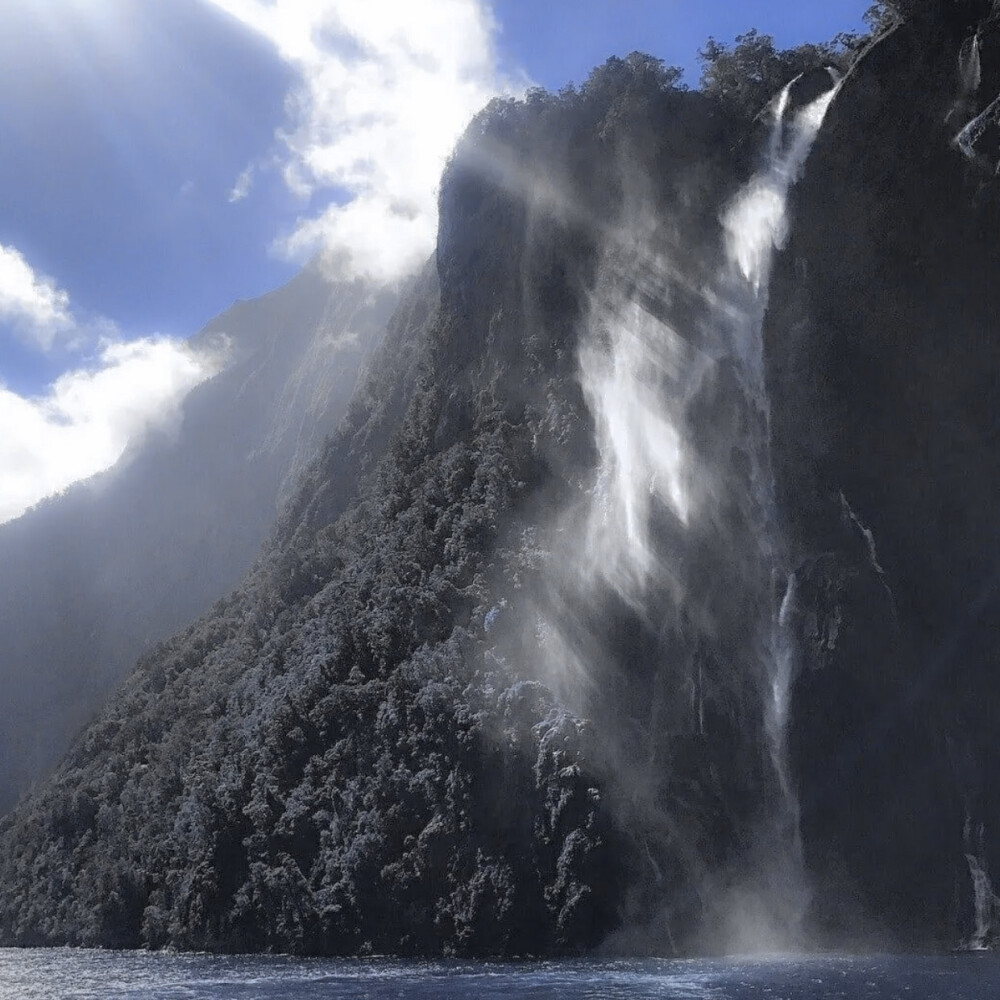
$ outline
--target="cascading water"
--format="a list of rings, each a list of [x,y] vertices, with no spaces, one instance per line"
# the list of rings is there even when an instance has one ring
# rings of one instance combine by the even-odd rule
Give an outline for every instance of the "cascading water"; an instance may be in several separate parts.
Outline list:
[[[753,679],[726,681],[759,701],[776,791],[767,830],[761,831],[759,879],[754,906],[773,930],[750,946],[793,945],[808,901],[803,870],[796,796],[788,762],[787,735],[795,661],[791,632],[796,582],[785,561],[777,516],[770,453],[770,409],[766,391],[762,330],[772,258],[787,236],[787,199],[835,93],[836,79],[831,71],[831,87],[809,103],[795,106],[795,80],[775,98],[763,165],[722,214],[726,259],[721,271],[695,289],[646,231],[638,229],[609,253],[592,303],[589,330],[580,352],[581,384],[594,421],[600,460],[587,521],[588,557],[582,567],[583,587],[608,586],[650,629],[683,634],[691,648],[711,647],[722,629],[736,646],[732,667],[743,663]],[[695,693],[685,702],[692,716],[688,732],[706,735],[704,659],[694,653],[685,678],[673,662],[666,666],[681,689]],[[691,412],[707,379],[731,387],[711,390],[727,417],[706,419]],[[735,593],[724,595],[696,553],[711,550]],[[684,295],[696,295],[703,311],[684,308]],[[656,298],[665,305],[659,310],[647,307]],[[727,626],[718,618],[734,614]]]
[[[759,558],[770,582],[770,621],[760,623],[764,728],[778,791],[778,802],[765,835],[769,841],[771,871],[763,873],[772,897],[769,901],[786,933],[796,939],[809,900],[800,839],[798,800],[789,766],[787,740],[795,662],[791,623],[796,597],[796,577],[787,565],[777,512],[770,446],[770,405],[766,386],[762,332],[773,254],[783,246],[788,234],[788,193],[800,174],[837,87],[837,77],[831,72],[832,87],[788,117],[794,80],[774,99],[767,159],[763,167],[733,201],[723,216],[727,255],[732,273],[726,279],[733,307],[728,314],[728,334],[738,377],[756,416],[748,445],[753,512],[748,520],[755,532]]]
[[[795,671],[795,657],[790,624],[796,596],[796,577],[794,572],[789,574],[778,614],[774,617],[770,645],[770,689],[765,698],[765,730],[769,740],[773,766],[776,774],[788,827],[787,836],[791,836],[795,858],[801,859],[801,846],[799,842],[799,812],[797,798],[789,769],[787,749],[787,735],[790,710],[791,687]]]
[[[766,399],[761,331],[773,253],[787,238],[787,194],[803,165],[835,91],[830,89],[786,120],[795,80],[775,98],[765,164],[734,200],[723,218],[730,272],[720,276],[726,292],[716,307],[718,330],[709,336],[709,351],[698,348],[693,331],[680,331],[644,307],[634,287],[629,295],[621,290],[621,272],[629,268],[647,272],[643,281],[661,281],[655,292],[664,295],[678,276],[668,262],[654,253],[641,233],[627,249],[618,246],[614,265],[605,265],[605,282],[591,303],[591,335],[581,350],[582,383],[595,422],[601,459],[590,526],[590,549],[594,556],[594,572],[605,576],[631,601],[638,600],[658,560],[650,539],[651,500],[659,499],[686,525],[692,506],[692,473],[682,435],[685,411],[707,367],[722,355],[732,359],[748,396],[764,419],[763,440],[751,444],[757,467],[752,484],[768,520],[773,520],[773,484],[767,454],[769,406]],[[774,531],[769,525],[759,536],[769,540]]]
[[[1000,900],[994,891],[985,859],[985,827],[981,824],[974,829],[971,818],[967,813],[964,831],[966,858],[973,889],[973,911],[974,925],[970,937],[962,943],[962,949],[972,951],[989,950],[995,946],[1000,928]]]
[[[670,811],[670,777],[659,799],[657,775],[636,769],[662,767],[673,751],[669,739],[658,753],[655,733],[666,724],[671,735],[703,742],[720,732],[720,747],[735,741],[750,753],[763,732],[771,776],[751,879],[738,890],[749,906],[742,926],[768,925],[756,938],[733,933],[725,946],[759,948],[794,946],[808,900],[800,845],[798,804],[788,762],[787,736],[795,660],[792,636],[797,581],[787,565],[776,510],[762,331],[772,259],[788,235],[787,199],[837,88],[832,70],[829,88],[807,103],[799,103],[795,80],[775,98],[761,167],[723,212],[724,256],[720,264],[697,272],[700,255],[667,239],[645,212],[607,248],[579,357],[582,390],[594,422],[599,463],[582,526],[587,543],[567,560],[574,576],[556,628],[548,632],[547,660],[559,663],[556,674],[590,678],[614,661],[627,672],[636,698],[619,702],[622,737],[610,756],[625,768],[631,801],[653,788],[650,808]],[[715,885],[712,862],[698,859],[703,827],[683,816],[663,816],[664,839],[705,887],[703,905],[716,891],[727,897],[731,888]],[[609,606],[614,620],[632,622],[619,639],[588,631],[591,622],[607,621]],[[648,747],[637,751],[637,718],[649,727]],[[649,842],[644,846],[655,871],[656,866]],[[719,705],[729,721],[719,722]]]

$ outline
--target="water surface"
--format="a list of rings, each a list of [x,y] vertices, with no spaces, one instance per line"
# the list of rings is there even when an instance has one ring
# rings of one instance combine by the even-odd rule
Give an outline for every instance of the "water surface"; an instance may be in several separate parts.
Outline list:
[[[436,1000],[520,998],[623,1000],[705,998],[712,1000],[789,1000],[793,998],[861,1000],[994,1000],[1000,996],[1000,959],[992,955],[962,955],[939,957],[816,957],[806,958],[586,961],[533,963],[405,962],[390,960],[326,960],[268,956],[229,957],[58,949],[0,949],[0,1000],[83,1000],[87,998],[147,998],[151,1000],[288,1000],[356,998],[371,1000]]]

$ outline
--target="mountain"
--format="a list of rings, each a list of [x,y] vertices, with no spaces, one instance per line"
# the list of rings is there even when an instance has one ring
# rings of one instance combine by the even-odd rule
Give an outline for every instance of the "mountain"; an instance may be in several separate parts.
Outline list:
[[[679,87],[679,73],[642,54],[607,61],[581,88],[492,102],[470,125],[442,177],[437,258],[403,295],[335,433],[298,480],[258,561],[236,589],[195,622],[148,653],[46,781],[0,823],[0,942],[236,951],[506,955],[856,947],[988,947],[998,936],[995,762],[996,486],[996,153],[994,96],[1000,89],[1000,33],[988,3],[911,4],[871,43],[779,53],[753,32],[733,51],[715,46],[701,92]]]
[[[190,341],[194,350],[225,350],[229,359],[222,372],[193,391],[185,401],[182,424],[176,433],[153,435],[131,449],[115,467],[0,527],[0,684],[4,691],[0,730],[0,810],[7,810],[24,788],[47,773],[143,652],[178,629],[233,587],[251,565],[289,486],[345,412],[357,374],[381,333],[394,296],[355,284],[334,284],[313,264],[280,289],[254,301],[237,303]]]

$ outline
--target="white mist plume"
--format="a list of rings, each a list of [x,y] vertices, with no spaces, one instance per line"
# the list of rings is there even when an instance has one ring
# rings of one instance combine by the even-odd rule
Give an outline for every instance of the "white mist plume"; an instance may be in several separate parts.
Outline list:
[[[697,475],[682,437],[686,407],[710,361],[692,346],[694,330],[683,335],[648,310],[622,280],[623,265],[661,277],[655,294],[663,295],[674,269],[650,248],[640,228],[630,251],[618,249],[616,265],[606,267],[590,305],[589,332],[580,353],[581,382],[595,422],[601,460],[588,536],[594,571],[634,605],[662,560],[654,550],[649,532],[654,502],[667,507],[684,527],[692,514]],[[829,90],[786,121],[794,80],[776,98],[772,109],[773,121],[765,164],[723,215],[727,255],[737,269],[736,281],[750,286],[750,298],[739,286],[731,291],[737,307],[717,310],[723,349],[735,355],[747,378],[749,392],[765,409],[760,329],[772,255],[787,239],[787,195],[801,169],[835,91]],[[774,504],[768,469],[757,476],[754,487],[768,495],[757,498],[765,507]]]
[[[664,391],[667,383],[680,383],[689,350],[678,334],[634,301],[619,300],[612,292],[596,295],[591,305],[590,325],[598,334],[585,342],[580,355],[581,379],[587,402],[595,420],[600,463],[588,533],[588,552],[592,560],[592,570],[608,580],[622,596],[634,603],[651,576],[658,558],[649,537],[652,502],[665,504],[683,525],[689,519],[691,500],[687,484],[688,475],[676,413],[671,413],[672,396]]]

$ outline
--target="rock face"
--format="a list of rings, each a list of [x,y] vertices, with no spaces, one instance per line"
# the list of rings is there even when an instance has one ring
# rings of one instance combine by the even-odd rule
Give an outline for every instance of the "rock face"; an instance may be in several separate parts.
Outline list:
[[[333,285],[311,266],[284,287],[260,299],[239,303],[208,325],[192,344],[228,344],[229,363],[218,376],[194,390],[185,402],[182,425],[176,435],[150,437],[108,471],[0,527],[0,683],[4,691],[0,723],[0,813],[7,810],[22,790],[49,770],[143,652],[187,622],[237,583],[250,565],[275,518],[283,494],[345,412],[359,370],[380,335],[395,296],[354,285]]]
[[[892,31],[854,66],[835,102],[793,197],[794,232],[773,277],[767,339],[775,457],[782,504],[803,580],[799,625],[803,662],[792,704],[794,762],[802,803],[802,831],[808,862],[820,881],[816,902],[823,920],[834,926],[854,919],[835,905],[846,890],[907,940],[952,942],[974,913],[968,854],[976,855],[986,871],[1000,872],[1000,804],[991,781],[999,760],[992,732],[1000,695],[996,682],[1000,529],[995,500],[1000,485],[1000,326],[1000,198],[993,172],[965,156],[953,141],[959,129],[1000,90],[1000,43],[994,23],[977,24],[975,5],[951,5]],[[959,55],[979,29],[983,78],[975,94],[964,92]],[[985,847],[971,844],[983,826]]]

